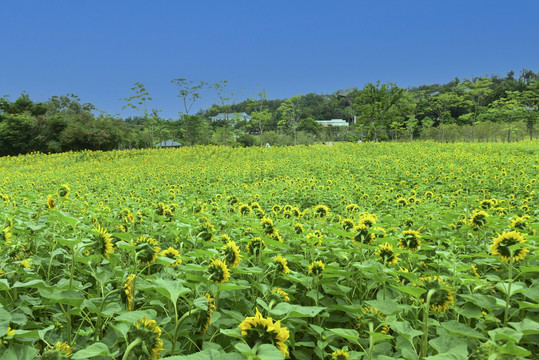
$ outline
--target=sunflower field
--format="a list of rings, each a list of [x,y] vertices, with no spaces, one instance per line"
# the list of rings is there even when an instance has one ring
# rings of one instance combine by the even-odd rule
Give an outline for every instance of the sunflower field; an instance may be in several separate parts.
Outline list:
[[[0,360],[13,359],[314,359],[533,359],[539,352],[539,260],[537,255],[539,142],[472,144],[417,143],[374,143],[272,148],[195,147],[102,152],[88,151],[46,155],[40,153],[0,158]]]

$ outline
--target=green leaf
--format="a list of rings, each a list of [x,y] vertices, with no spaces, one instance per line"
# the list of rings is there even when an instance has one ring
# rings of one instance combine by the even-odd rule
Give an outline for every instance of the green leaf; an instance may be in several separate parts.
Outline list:
[[[9,284],[7,279],[0,279],[0,291],[5,290],[9,290]]]
[[[248,289],[251,287],[249,286],[236,284],[226,283],[222,283],[224,284],[219,284],[219,289],[222,290],[239,290]]]
[[[6,310],[2,307],[0,307],[0,337],[3,336],[7,333],[10,322],[12,318],[12,315]]]
[[[487,339],[484,335],[468,326],[459,322],[455,320],[451,320],[446,322],[441,323],[441,326],[449,333],[453,335],[473,338],[480,339]]]
[[[258,348],[257,355],[259,360],[281,360],[285,359],[283,354],[278,348],[273,345],[269,344],[263,344]]]
[[[63,222],[68,224],[72,227],[75,227],[76,225],[79,221],[78,219],[67,216],[66,214],[57,210],[51,210],[50,213],[56,215],[57,218]]]
[[[461,358],[466,359],[468,356],[467,343],[466,339],[461,338],[447,334],[443,335],[429,341],[429,344],[437,351],[439,355],[443,354],[445,356],[456,356],[453,358]]]
[[[278,316],[295,317],[314,317],[322,311],[326,309],[325,307],[307,306],[294,305],[284,302],[280,303],[271,310],[271,314]]]
[[[149,320],[155,320],[157,313],[156,311],[152,309],[148,309],[148,310],[127,311],[122,314],[121,314],[115,318],[115,320],[132,324],[134,324],[139,320],[145,317]]]
[[[98,342],[99,343],[94,343],[83,349],[76,352],[71,358],[76,360],[89,358],[97,356],[103,356],[114,357],[110,353],[108,346],[102,343]]]
[[[480,307],[470,302],[466,302],[462,307],[455,307],[455,311],[459,314],[467,318],[474,318],[478,319],[482,317],[483,315]]]
[[[33,280],[23,283],[17,281],[12,287],[13,288],[43,288],[45,289],[49,287],[43,280]]]
[[[178,298],[183,295],[190,292],[191,290],[183,286],[182,282],[179,280],[157,279],[155,283],[157,285],[149,288],[146,290],[154,290],[158,292],[164,296],[168,299],[174,304],[176,303]]]
[[[518,343],[522,337],[523,334],[520,332],[510,328],[505,327],[503,328],[499,328],[489,331],[488,332],[489,336],[495,341],[503,340]]]
[[[333,328],[328,330],[339,336],[347,339],[354,342],[357,342],[359,338],[359,334],[356,330],[340,328]]]
[[[408,322],[399,321],[395,321],[389,323],[390,328],[398,333],[411,342],[414,338],[423,334],[423,332],[418,330],[413,329]]]
[[[494,309],[496,306],[496,299],[495,297],[490,295],[472,294],[462,294],[458,296],[473,303],[482,308],[490,310]]]
[[[426,292],[426,290],[422,288],[413,286],[392,286],[395,288],[414,297],[414,298],[419,299],[422,294]]]
[[[26,346],[19,344],[12,344],[7,350],[3,350],[1,357],[0,355],[0,360],[34,360],[39,351],[30,346]]]
[[[509,322],[509,325],[513,327],[516,330],[520,332],[524,335],[534,335],[539,334],[539,323],[533,320],[526,318],[519,322]]]

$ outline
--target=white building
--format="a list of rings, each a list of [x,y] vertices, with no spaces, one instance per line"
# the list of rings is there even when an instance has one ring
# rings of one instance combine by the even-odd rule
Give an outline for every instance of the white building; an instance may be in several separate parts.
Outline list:
[[[316,122],[323,126],[327,127],[338,126],[349,126],[349,125],[347,121],[343,119],[333,119],[329,120],[316,120]]]
[[[250,121],[252,118],[252,116],[248,115],[244,112],[240,113],[220,113],[216,116],[210,117],[212,121],[226,121],[224,120],[233,121],[241,120]]]

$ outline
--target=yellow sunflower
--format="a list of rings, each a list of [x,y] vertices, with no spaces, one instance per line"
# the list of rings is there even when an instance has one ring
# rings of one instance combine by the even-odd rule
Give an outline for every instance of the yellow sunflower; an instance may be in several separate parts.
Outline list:
[[[361,333],[365,333],[369,331],[369,323],[372,323],[374,331],[384,334],[387,334],[389,331],[389,326],[384,323],[386,318],[379,309],[371,307],[363,307],[361,314],[357,318],[358,322],[356,325]]]
[[[112,236],[108,233],[106,228],[102,228],[100,224],[99,226],[93,230],[97,233],[93,236],[93,240],[95,243],[95,249],[97,253],[109,259],[109,255],[113,252],[114,245],[112,243]]]
[[[277,270],[278,271],[284,274],[286,274],[290,273],[290,270],[288,266],[287,265],[287,259],[283,257],[280,254],[273,258],[273,263],[276,264]]]
[[[238,246],[232,241],[230,241],[225,244],[222,249],[222,253],[224,257],[225,262],[229,267],[234,268],[238,266],[241,259],[240,250]]]
[[[174,263],[167,265],[170,267],[177,267],[182,261],[181,256],[178,250],[174,249],[173,247],[169,247],[169,248],[161,252],[161,256],[166,257],[174,261]]]
[[[128,310],[133,312],[134,308],[135,283],[136,276],[135,274],[130,274],[125,283],[122,287],[121,298],[123,303],[127,304]]]
[[[275,288],[272,290],[272,294],[274,294],[278,295],[279,299],[283,300],[281,301],[289,302],[290,300],[289,296],[288,295],[285,291],[280,288]]]
[[[342,349],[336,351],[331,354],[332,358],[332,360],[345,360],[349,359],[350,355],[348,355],[350,354]]]
[[[424,303],[427,297],[430,290],[433,290],[430,301],[430,305],[429,310],[436,312],[444,312],[449,310],[450,306],[454,305],[454,292],[450,289],[449,285],[445,283],[443,279],[437,276],[426,276],[418,279],[419,283],[415,284],[422,287],[427,291],[421,295],[420,300]]]
[[[267,247],[264,241],[259,237],[254,237],[247,245],[247,249],[249,254],[257,256],[260,255],[260,254],[262,250],[267,248]]]
[[[499,255],[501,260],[507,262],[511,261],[511,251],[510,247],[519,243],[526,243],[525,235],[517,231],[513,231],[509,232],[504,232],[500,234],[494,239],[490,248],[491,255]],[[524,259],[530,250],[528,247],[522,247],[517,249],[513,253],[513,261],[525,260]]]
[[[153,359],[159,359],[163,350],[163,343],[160,337],[162,332],[159,326],[157,325],[155,320],[148,320],[145,316],[142,319],[138,320],[134,328],[132,328],[128,331],[127,335],[129,343],[132,343],[136,341],[140,341],[140,343],[132,349],[132,354],[134,354],[137,359],[142,359],[147,358],[146,352],[149,351]]]
[[[256,313],[254,317],[246,317],[238,327],[240,328],[242,336],[246,343],[251,347],[253,347],[257,344],[272,344],[278,348],[286,358],[288,354],[288,348],[285,343],[289,337],[289,332],[286,327],[282,327],[280,321],[274,322],[272,317],[264,318],[257,308]]]
[[[394,252],[393,246],[386,242],[385,244],[381,244],[378,249],[376,253],[380,258],[380,261],[388,265],[397,264],[399,255]]]
[[[49,347],[44,354],[43,353],[42,359],[58,359],[58,360],[62,359],[67,359],[71,356],[72,351],[71,347],[66,343],[61,342],[57,342],[54,346]]]
[[[210,274],[210,280],[216,283],[224,283],[229,281],[230,277],[230,271],[225,263],[218,259],[213,259],[209,265],[208,270]]]
[[[151,265],[157,259],[158,255],[161,250],[158,246],[157,240],[143,236],[141,236],[133,243],[137,246],[136,256],[139,262],[147,266]]]
[[[419,232],[419,231],[410,230],[406,230],[404,231],[403,231],[402,235],[399,239],[399,248],[401,249],[405,249],[413,251],[417,251],[419,248],[421,244],[421,239],[420,241],[421,236]]]
[[[211,318],[213,314],[216,309],[216,307],[214,304],[214,300],[209,293],[206,293],[204,297],[208,300],[208,306],[206,310],[200,314],[196,322],[200,325],[199,326],[198,334],[201,335],[205,334],[209,328],[211,324]]]
[[[322,274],[325,269],[325,264],[320,260],[319,260],[311,263],[308,267],[308,274],[320,277],[322,277]]]
[[[484,211],[478,211],[474,212],[470,220],[470,225],[472,225],[476,227],[480,227],[484,226],[487,222],[487,218],[490,216]]]

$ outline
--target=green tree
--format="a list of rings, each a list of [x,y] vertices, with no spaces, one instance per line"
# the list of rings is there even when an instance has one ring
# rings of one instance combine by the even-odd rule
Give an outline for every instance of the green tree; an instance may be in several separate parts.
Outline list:
[[[152,109],[151,113],[148,110],[148,103],[153,100],[150,96],[144,85],[137,81],[131,89],[136,93],[133,96],[121,99],[127,103],[121,109],[130,108],[142,112],[147,136],[144,137],[146,147],[153,147],[155,144],[155,137],[156,132],[159,132],[159,119],[158,114],[159,110]]]
[[[384,84],[380,85],[380,80],[375,84],[370,83],[366,84],[364,88],[360,91],[360,107],[359,105],[360,118],[364,125],[366,125],[369,131],[372,136],[372,140],[377,140],[382,129],[388,125],[388,114],[391,110],[403,96],[404,90],[391,83]]]
[[[294,144],[297,145],[297,130],[300,124],[301,118],[301,104],[303,96],[299,95],[288,99],[284,101],[278,109],[282,116],[282,119],[279,123],[279,127],[282,129],[286,129],[292,132],[294,139]]]
[[[493,92],[492,88],[493,84],[492,80],[487,78],[482,78],[477,81],[473,82],[469,81],[465,81],[459,84],[459,89],[464,91],[468,99],[472,102],[473,106],[473,112],[469,113],[471,115],[472,133],[472,137],[474,143],[475,141],[475,126],[477,121],[477,117],[481,109],[484,105],[487,98],[491,96]]]
[[[445,125],[447,121],[451,119],[451,110],[460,106],[464,106],[468,104],[468,101],[462,96],[454,92],[448,92],[444,93],[439,93],[432,97],[431,102],[431,107],[434,113],[436,114],[439,125],[441,128],[441,142],[444,142],[445,138]]]
[[[194,115],[190,115],[189,113],[196,102],[200,97],[203,90],[210,87],[209,83],[202,81],[196,82],[182,78],[178,78],[170,81],[175,84],[178,90],[178,98],[180,98],[183,104],[184,111],[179,113],[183,121],[185,130],[184,133],[185,140],[188,145],[194,145],[201,132],[202,125],[200,116]]]

